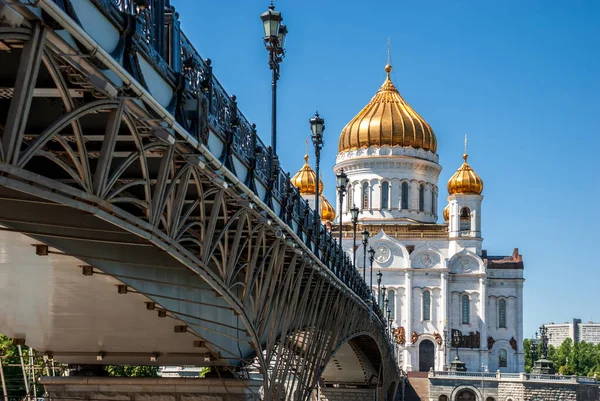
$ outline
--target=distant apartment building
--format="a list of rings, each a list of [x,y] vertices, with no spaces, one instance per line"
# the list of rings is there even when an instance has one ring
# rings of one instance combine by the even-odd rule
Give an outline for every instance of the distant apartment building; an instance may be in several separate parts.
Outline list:
[[[600,323],[594,322],[582,323],[580,319],[573,318],[570,322],[560,323],[550,323],[545,325],[549,339],[548,344],[556,347],[560,346],[564,341],[565,339],[570,338],[575,342],[586,342],[596,344],[600,343]]]

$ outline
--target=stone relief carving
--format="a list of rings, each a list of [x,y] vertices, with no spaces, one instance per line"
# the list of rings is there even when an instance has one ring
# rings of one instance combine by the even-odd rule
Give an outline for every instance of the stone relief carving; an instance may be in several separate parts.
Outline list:
[[[406,342],[405,333],[405,329],[403,326],[399,326],[401,327],[396,328],[394,332],[396,341],[398,344],[404,346]]]
[[[514,337],[511,337],[509,343],[514,351],[516,351],[518,350],[518,346],[517,342]]]
[[[433,263],[433,259],[429,253],[426,253],[421,256],[421,261],[425,267],[430,267]]]
[[[468,259],[464,258],[463,257],[460,261],[460,265],[462,269],[462,271],[467,273],[471,271],[470,261]]]
[[[375,260],[379,263],[384,263],[388,261],[390,259],[391,255],[391,251],[387,246],[383,245],[377,245],[375,249],[376,253]]]
[[[440,346],[441,346],[443,342],[442,337],[439,332],[434,332],[434,337],[435,341],[439,347]]]

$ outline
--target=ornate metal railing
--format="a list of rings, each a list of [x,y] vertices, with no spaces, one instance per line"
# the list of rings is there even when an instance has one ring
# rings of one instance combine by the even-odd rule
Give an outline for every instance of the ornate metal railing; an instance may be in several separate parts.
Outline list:
[[[292,228],[308,248],[341,280],[358,296],[371,306],[373,314],[377,316],[383,331],[387,331],[386,317],[379,307],[370,289],[360,275],[353,267],[352,262],[304,199],[290,181],[289,176],[271,156],[271,148],[265,145],[257,134],[255,125],[250,123],[237,107],[236,98],[228,94],[213,74],[210,59],[203,59],[181,30],[178,15],[169,0],[91,0],[106,17],[114,23],[121,33],[121,41],[112,54],[116,59],[123,60],[123,65],[138,82],[148,88],[136,57],[139,52],[174,89],[174,95],[168,109],[193,138],[207,145],[209,131],[217,135],[225,144],[221,160],[235,174],[232,157],[236,157],[248,170],[246,185],[258,195],[255,180],[261,183],[266,190],[265,202],[275,213],[274,202],[280,205],[279,217]],[[69,0],[55,0],[66,12],[76,18]],[[388,333],[390,351],[393,356],[392,335]]]

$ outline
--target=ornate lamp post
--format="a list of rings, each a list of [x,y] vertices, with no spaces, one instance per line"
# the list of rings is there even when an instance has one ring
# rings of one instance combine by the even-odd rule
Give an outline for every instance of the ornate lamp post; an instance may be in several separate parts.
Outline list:
[[[367,248],[366,250],[369,240],[369,233],[366,229],[362,231],[363,254],[363,279],[366,283],[366,260]]]
[[[353,265],[355,269],[356,267],[356,247],[357,227],[359,210],[355,205],[350,209],[351,215],[351,221],[353,225]]]
[[[370,267],[370,288],[372,292],[373,284],[373,264],[375,251],[371,246],[368,251],[369,255]]]
[[[316,213],[318,218],[317,218],[315,231],[317,238],[317,244],[319,232],[318,228],[320,224],[320,217],[321,211],[319,207],[320,195],[320,181],[319,177],[320,159],[320,152],[324,144],[323,137],[323,133],[325,129],[324,119],[320,117],[317,110],[314,117],[309,120],[312,134],[311,137],[313,145],[315,149],[316,166],[316,183],[315,208]]]
[[[382,275],[381,271],[379,271],[376,276],[377,276],[378,292],[378,304],[381,308],[381,295],[382,293],[385,294],[386,288],[385,286],[381,287],[381,291],[380,292],[380,287],[382,279]]]
[[[277,82],[279,78],[279,66],[285,54],[284,47],[285,38],[288,32],[286,26],[282,24],[283,18],[280,12],[276,11],[274,5],[271,3],[268,10],[260,15],[264,28],[264,42],[266,49],[269,53],[269,66],[272,71],[272,121],[271,144],[273,154],[276,154],[276,110],[277,88]]]
[[[342,254],[343,250],[342,243],[342,234],[343,227],[342,222],[343,224],[342,217],[343,199],[347,189],[348,183],[348,177],[344,172],[342,168],[336,176],[337,182],[337,186],[339,201],[339,235],[340,257],[340,261],[342,258]]]

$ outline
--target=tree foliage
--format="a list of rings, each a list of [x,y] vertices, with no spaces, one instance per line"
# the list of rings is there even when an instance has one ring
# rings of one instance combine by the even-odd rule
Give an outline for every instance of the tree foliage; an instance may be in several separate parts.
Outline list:
[[[591,376],[595,376],[600,378],[600,344],[595,345],[591,343],[583,342],[574,343],[570,338],[566,338],[560,346],[556,347],[549,345],[548,359],[553,362],[556,370],[559,374],[568,375]],[[525,352],[525,364],[526,372],[530,372],[534,362],[532,359],[531,346],[531,340],[526,339],[523,344]]]
[[[158,377],[158,367],[154,366],[107,366],[106,369],[110,376],[117,377]]]

